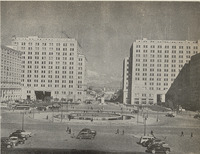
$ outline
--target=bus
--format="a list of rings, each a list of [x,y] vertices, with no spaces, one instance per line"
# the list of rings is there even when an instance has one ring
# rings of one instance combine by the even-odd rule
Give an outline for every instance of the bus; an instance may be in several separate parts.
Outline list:
[[[27,104],[23,105],[17,105],[13,108],[16,110],[30,110],[30,105],[25,105]]]

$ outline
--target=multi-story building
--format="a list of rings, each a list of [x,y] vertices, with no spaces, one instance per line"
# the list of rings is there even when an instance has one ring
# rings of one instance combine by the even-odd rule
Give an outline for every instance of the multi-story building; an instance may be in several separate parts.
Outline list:
[[[1,48],[1,81],[0,94],[0,98],[1,102],[6,101],[12,101],[21,99],[21,54],[22,54],[21,52],[10,48],[2,45]]]
[[[123,62],[123,73],[124,71],[123,76],[123,101],[126,105],[129,101],[130,102],[130,79],[129,80],[130,75],[129,75],[131,70],[130,69],[130,64],[129,64],[130,62],[129,57],[126,57]]]
[[[29,99],[33,100],[38,99],[45,99],[47,96],[62,100],[68,100],[79,101],[77,100],[83,101],[85,98],[85,78],[86,62],[85,57],[82,53],[76,40],[69,38],[40,38],[36,36],[31,36],[27,37],[12,37],[12,46],[16,49],[22,51],[22,80],[21,80],[23,88],[22,89],[22,99]]]
[[[200,52],[200,41],[188,41],[166,40],[150,40],[144,39],[142,40],[136,40],[132,45],[130,49],[129,65],[129,69],[124,69],[124,83],[128,83],[128,85],[124,86],[124,103],[131,104],[151,104],[159,102],[165,102],[165,94],[184,65],[184,64],[189,62],[191,56]],[[130,76],[127,78],[127,74]]]
[[[191,57],[191,62],[190,60],[189,64],[185,64],[181,71],[176,78],[166,94],[166,102],[169,107],[178,109],[180,106],[186,109],[193,110],[200,110],[200,53],[197,54]]]

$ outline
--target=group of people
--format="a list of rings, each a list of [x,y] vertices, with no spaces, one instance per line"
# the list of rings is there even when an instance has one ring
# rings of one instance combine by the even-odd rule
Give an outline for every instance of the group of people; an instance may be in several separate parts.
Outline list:
[[[115,134],[119,134],[119,130],[118,128]],[[123,131],[125,130],[122,130],[122,134],[123,136],[125,132]]]
[[[180,136],[182,136],[180,137],[184,136],[184,132],[182,131]],[[193,132],[191,132],[191,137],[193,137]]]
[[[71,130],[72,132],[71,128],[67,127],[66,130],[67,133],[70,134],[71,134]]]

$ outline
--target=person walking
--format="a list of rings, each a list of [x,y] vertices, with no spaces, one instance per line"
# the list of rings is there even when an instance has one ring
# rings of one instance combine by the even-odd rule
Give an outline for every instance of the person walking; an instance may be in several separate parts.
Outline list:
[[[119,134],[119,130],[118,128],[116,134]]]
[[[124,129],[122,132],[122,135],[124,135],[125,131],[124,133]]]
[[[193,133],[191,131],[191,137],[193,137]]]
[[[184,136],[183,130],[181,133],[181,136]]]

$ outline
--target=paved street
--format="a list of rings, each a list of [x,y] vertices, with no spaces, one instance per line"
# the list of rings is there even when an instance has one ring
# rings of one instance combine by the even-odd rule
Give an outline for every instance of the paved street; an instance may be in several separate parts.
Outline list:
[[[139,141],[139,137],[143,135],[144,127],[142,123],[137,124],[137,123],[125,121],[126,120],[112,121],[96,121],[92,122],[88,121],[73,120],[60,122],[55,120],[54,122],[40,119],[36,119],[37,113],[34,120],[29,114],[25,114],[25,130],[31,131],[34,134],[33,137],[29,138],[24,145],[20,145],[15,148],[22,149],[38,148],[65,149],[94,150],[110,152],[118,152],[122,153],[129,152],[137,152],[145,153],[146,148],[139,145],[135,142]],[[149,133],[152,129],[156,137],[163,139],[170,145],[171,149],[171,153],[176,154],[188,153],[195,154],[199,153],[200,149],[200,121],[188,116],[177,115],[175,118],[169,118],[162,114],[158,114],[159,122],[154,122],[147,125],[147,133]],[[16,130],[21,128],[21,117],[20,113],[10,111],[2,112],[2,122],[1,129],[2,127],[1,136],[8,136],[12,132]],[[79,131],[85,127],[97,130],[97,134],[94,140],[80,140],[72,138],[72,134],[77,135]],[[73,130],[71,135],[66,133],[65,130],[67,126]],[[149,117],[153,118],[156,121],[156,114],[149,113]],[[118,128],[120,130],[120,134],[114,134]],[[185,132],[184,133],[184,137],[180,137],[181,131]],[[191,132],[193,132],[194,136],[192,139],[190,136]],[[122,130],[124,130],[126,134],[122,135]]]

